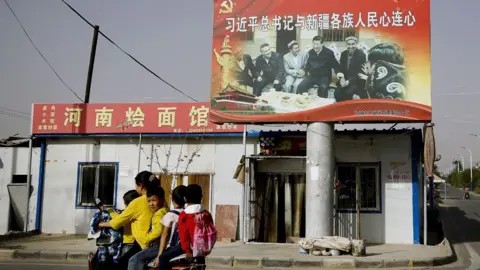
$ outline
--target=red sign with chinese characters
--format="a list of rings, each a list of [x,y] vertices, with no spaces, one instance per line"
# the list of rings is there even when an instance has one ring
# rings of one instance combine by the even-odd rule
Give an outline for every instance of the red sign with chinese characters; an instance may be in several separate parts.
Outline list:
[[[243,126],[234,124],[217,125],[209,121],[210,104],[206,101],[196,103],[143,103],[121,104],[34,104],[33,109],[32,134],[104,134],[127,133],[192,133],[243,132]]]

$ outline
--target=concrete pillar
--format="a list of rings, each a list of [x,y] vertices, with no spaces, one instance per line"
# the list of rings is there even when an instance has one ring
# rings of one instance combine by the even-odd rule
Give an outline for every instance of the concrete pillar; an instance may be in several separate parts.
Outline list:
[[[335,161],[333,145],[334,135],[334,123],[313,123],[308,125],[307,130],[307,151],[306,174],[306,238],[316,238],[326,236],[332,236],[333,232],[333,204],[334,200],[333,195]]]

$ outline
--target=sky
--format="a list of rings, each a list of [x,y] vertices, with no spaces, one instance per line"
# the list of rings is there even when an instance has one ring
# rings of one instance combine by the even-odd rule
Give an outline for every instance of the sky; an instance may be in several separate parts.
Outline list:
[[[78,11],[94,24],[100,25],[100,29],[124,49],[172,84],[200,101],[209,101],[210,71],[213,0],[164,0],[158,1],[136,0],[66,0]],[[431,0],[432,98],[434,130],[438,154],[443,155],[438,165],[446,171],[459,152],[465,159],[465,167],[469,167],[469,154],[462,147],[472,149],[474,164],[480,160],[480,138],[469,134],[480,134],[480,123],[474,115],[480,115],[480,91],[478,84],[480,56],[478,49],[480,42],[476,20],[480,4],[479,0]],[[16,117],[21,111],[25,116],[31,112],[31,103],[73,103],[79,100],[62,84],[30,43],[4,1],[0,1],[0,139],[17,133],[26,136],[30,133],[30,120],[26,117]],[[7,0],[35,44],[67,84],[80,96],[84,96],[93,29],[58,0]],[[90,101],[94,103],[151,102],[170,102],[187,101],[189,100],[147,72],[107,41],[100,36],[98,43]],[[337,128],[385,128],[391,125],[344,125]],[[422,127],[418,124],[405,124],[396,127]],[[10,110],[20,111],[15,114],[9,114]]]

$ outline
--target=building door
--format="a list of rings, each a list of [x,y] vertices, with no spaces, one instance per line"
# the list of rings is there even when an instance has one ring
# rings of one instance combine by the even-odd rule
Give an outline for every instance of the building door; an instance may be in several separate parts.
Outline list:
[[[182,175],[166,175],[156,174],[161,183],[161,187],[164,189],[165,195],[165,201],[169,208],[172,204],[171,199],[171,195],[174,188],[180,184],[182,184]],[[175,182],[175,178],[177,179]]]
[[[192,175],[188,175],[188,184],[197,184],[201,186],[203,195],[202,206],[207,210],[211,212],[210,205],[210,175],[208,174],[196,174]]]

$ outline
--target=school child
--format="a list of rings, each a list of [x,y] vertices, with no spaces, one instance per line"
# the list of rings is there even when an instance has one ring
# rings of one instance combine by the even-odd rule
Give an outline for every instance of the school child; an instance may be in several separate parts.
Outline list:
[[[97,207],[98,211],[95,212],[90,223],[90,230],[87,239],[90,240],[96,239],[97,250],[95,254],[91,253],[89,256],[89,269],[109,269],[116,263],[122,248],[122,230],[114,230],[110,228],[102,228],[98,225],[102,222],[108,221],[112,218],[100,199],[95,198],[95,203]]]
[[[149,243],[147,247],[130,258],[128,266],[128,270],[145,269],[148,263],[155,259],[158,253],[159,249],[159,243],[163,230],[163,226],[161,221],[165,215],[168,211],[168,209],[165,205],[165,196],[163,188],[159,186],[153,186],[147,189],[147,195],[148,205],[153,214],[151,221],[150,229],[146,237],[147,244]]]
[[[175,250],[181,250],[180,245],[180,241],[178,233],[178,219],[181,212],[183,212],[185,204],[185,199],[187,192],[187,186],[181,185],[175,188],[172,192],[172,200],[174,208],[167,213],[162,220],[162,224],[164,225],[164,228],[160,242],[160,246],[158,255],[155,260],[153,264],[153,268],[157,268],[159,265],[160,257],[164,251],[166,253],[164,257],[168,257],[171,252],[175,252]]]
[[[159,258],[159,269],[164,270],[171,270],[172,266],[170,260],[184,254],[187,261],[191,261],[195,259],[197,263],[204,263],[205,256],[209,255],[216,241],[217,234],[211,214],[206,210],[205,210],[201,204],[203,196],[201,187],[195,183],[187,186],[186,202],[187,206],[184,211],[180,213],[178,221],[178,233],[180,240],[180,245],[164,251]]]
[[[132,234],[131,225],[129,222],[128,224],[124,225],[123,229],[123,233],[122,237],[123,241],[122,249],[119,258],[116,260],[121,261],[122,261],[123,257],[124,254],[128,254],[128,251],[134,246],[135,242],[135,240]],[[125,208],[130,204],[130,202],[139,197],[140,197],[136,190],[130,190],[125,193],[123,197]],[[121,210],[107,209],[112,219],[113,218],[114,218],[122,212]]]

